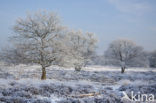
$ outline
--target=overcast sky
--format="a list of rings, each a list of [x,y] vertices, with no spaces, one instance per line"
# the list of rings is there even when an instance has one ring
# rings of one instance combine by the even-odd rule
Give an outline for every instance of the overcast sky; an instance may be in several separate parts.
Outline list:
[[[45,10],[57,12],[58,14],[61,18],[63,24],[69,26],[67,27],[73,28],[77,30],[81,29],[84,31],[94,32],[97,36],[99,40],[97,53],[98,51],[98,53],[102,54],[105,49],[107,48],[109,43],[116,39],[125,38],[135,41],[137,44],[142,46],[147,50],[149,51],[156,50],[156,0],[0,0],[0,47],[5,47],[5,45],[10,42],[8,42],[8,37],[13,35],[11,28],[15,22],[15,20],[19,17],[25,17],[26,13],[29,12],[34,12],[40,10]]]

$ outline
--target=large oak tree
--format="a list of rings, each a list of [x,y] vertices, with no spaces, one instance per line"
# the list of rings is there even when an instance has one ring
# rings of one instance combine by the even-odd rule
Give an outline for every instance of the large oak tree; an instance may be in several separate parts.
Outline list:
[[[60,52],[63,51],[63,44],[65,44],[61,42],[63,38],[62,36],[63,36],[64,27],[61,26],[59,17],[54,13],[52,12],[48,12],[42,11],[44,12],[37,12],[33,14],[29,15],[28,14],[26,18],[19,18],[13,28],[14,31],[16,35],[12,37],[13,42],[16,49],[21,49],[23,52],[24,56],[26,60],[27,61],[41,65],[42,69],[42,74],[41,79],[46,79],[46,67],[50,66],[59,56]]]

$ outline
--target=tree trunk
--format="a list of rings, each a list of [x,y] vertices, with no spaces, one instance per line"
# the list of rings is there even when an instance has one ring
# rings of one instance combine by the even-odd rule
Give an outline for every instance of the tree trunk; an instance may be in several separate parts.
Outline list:
[[[42,73],[41,80],[45,80],[46,78],[46,71],[45,67],[42,67]]]
[[[81,68],[83,67],[79,66],[75,66],[75,71],[79,71],[77,72],[81,71]]]
[[[121,73],[124,73],[125,71],[125,67],[121,67]]]

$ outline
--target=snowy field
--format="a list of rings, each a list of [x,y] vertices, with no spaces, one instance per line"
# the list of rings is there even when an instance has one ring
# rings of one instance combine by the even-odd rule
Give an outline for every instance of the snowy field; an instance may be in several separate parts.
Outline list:
[[[83,71],[77,72],[73,70],[75,69],[69,68],[65,68],[54,66],[47,68],[47,80],[40,80],[41,70],[40,66],[32,65],[18,65],[16,66],[12,65],[8,66],[8,65],[1,64],[0,67],[0,103],[130,103],[132,102],[121,99],[123,95],[122,91],[126,91],[129,95],[130,91],[139,92],[146,94],[154,94],[156,99],[156,69],[146,68],[130,68],[125,70],[127,71],[123,74],[120,73],[120,68],[114,67],[106,67],[98,66],[86,67],[81,70]],[[151,103],[156,103],[155,101]]]

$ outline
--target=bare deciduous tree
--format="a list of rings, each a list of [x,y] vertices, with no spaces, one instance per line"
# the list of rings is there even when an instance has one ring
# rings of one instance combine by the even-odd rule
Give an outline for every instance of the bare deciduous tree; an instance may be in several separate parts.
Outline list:
[[[121,66],[121,73],[124,73],[125,72],[125,68],[128,66],[132,66],[136,64],[146,65],[148,63],[145,63],[146,59],[146,57],[144,55],[143,48],[139,46],[138,46],[132,41],[124,39],[120,39],[122,40],[116,40],[111,43],[108,48],[106,52],[105,53],[105,57],[107,60],[107,62],[109,62],[115,65],[117,65]]]
[[[42,74],[41,79],[46,79],[46,67],[50,66],[57,58],[59,54],[62,50],[63,49],[62,47],[63,43],[61,41],[63,34],[63,30],[64,28],[60,25],[60,21],[58,17],[55,13],[42,12],[38,12],[32,15],[29,15],[25,18],[24,19],[20,18],[16,21],[16,24],[15,24],[13,29],[16,34],[16,35],[11,38],[14,42],[14,47],[15,47],[22,50],[27,60],[27,61],[35,63],[40,64],[42,68]]]
[[[67,56],[71,56],[68,58],[71,58],[70,61],[71,59],[70,63],[74,64],[75,68],[75,70],[80,71],[83,65],[84,67],[89,61],[95,52],[97,40],[94,35],[93,33],[84,33],[81,31],[71,31],[67,36],[68,41],[69,41],[67,45],[68,45],[70,51],[68,52],[71,53]]]

